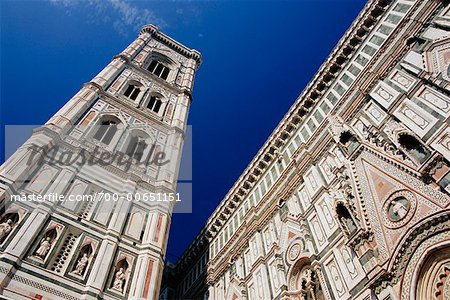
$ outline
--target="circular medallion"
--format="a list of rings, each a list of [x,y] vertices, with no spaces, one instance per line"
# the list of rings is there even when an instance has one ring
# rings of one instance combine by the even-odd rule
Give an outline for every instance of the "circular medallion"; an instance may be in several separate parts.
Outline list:
[[[288,252],[288,256],[289,260],[293,261],[297,259],[301,251],[301,245],[297,243],[291,246]]]
[[[411,206],[411,204],[409,200],[404,197],[401,196],[394,199],[389,203],[388,208],[387,215],[388,213],[388,219],[393,222],[396,222],[401,220],[406,217],[407,214]]]
[[[386,227],[391,228],[398,228],[404,225],[411,219],[414,214],[416,207],[416,200],[415,195],[411,192],[407,190],[402,190],[392,193],[383,204],[383,217]]]

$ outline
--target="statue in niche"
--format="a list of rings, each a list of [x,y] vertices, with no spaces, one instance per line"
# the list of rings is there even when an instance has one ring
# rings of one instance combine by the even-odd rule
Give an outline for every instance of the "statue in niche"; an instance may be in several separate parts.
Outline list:
[[[87,253],[84,253],[82,257],[79,259],[75,268],[74,274],[81,275],[83,275],[85,269],[89,261],[89,258]]]
[[[356,232],[358,228],[353,217],[352,216],[350,212],[346,206],[342,204],[338,204],[336,208],[336,212],[338,216],[338,219],[341,224],[347,231],[348,235],[351,235]]]
[[[119,268],[115,275],[113,285],[113,289],[118,291],[121,292],[123,291],[123,287],[125,279],[125,273],[123,268]]]
[[[339,138],[339,142],[346,147],[349,152],[353,152],[353,150],[357,148],[359,144],[359,142],[355,137],[350,131],[345,131],[343,132],[342,132]]]
[[[51,238],[48,236],[42,240],[38,249],[36,250],[35,255],[36,256],[42,258],[43,260],[48,253],[51,247]]]
[[[347,228],[350,234],[356,231],[357,227],[356,226],[351,218],[343,218]]]
[[[0,224],[0,241],[2,241],[8,236],[12,229],[12,225],[13,223],[11,219],[7,219],[7,221]]]
[[[430,152],[419,140],[412,136],[407,134],[403,134],[399,136],[398,141],[403,148],[412,156],[419,162],[422,163],[430,156]]]

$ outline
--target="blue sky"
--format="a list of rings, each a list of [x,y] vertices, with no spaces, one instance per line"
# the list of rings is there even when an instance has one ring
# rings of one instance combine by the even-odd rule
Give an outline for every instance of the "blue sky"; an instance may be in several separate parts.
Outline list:
[[[85,83],[101,70],[114,56],[122,51],[136,36],[140,27],[146,23],[156,24],[161,30],[187,46],[198,49],[203,54],[203,63],[197,74],[189,120],[193,130],[193,213],[173,215],[167,255],[169,260],[175,261],[202,227],[210,214],[248,164],[365,4],[363,0],[231,1],[147,1],[101,0],[10,1],[2,0],[0,4],[1,16],[0,112],[1,136],[5,124],[42,124],[49,118]]]

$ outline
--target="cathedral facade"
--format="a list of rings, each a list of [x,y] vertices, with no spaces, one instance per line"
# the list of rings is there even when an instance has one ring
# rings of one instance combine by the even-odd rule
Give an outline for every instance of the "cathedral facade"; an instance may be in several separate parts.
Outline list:
[[[370,0],[257,154],[209,218],[205,226],[176,264],[167,265],[160,299],[209,299],[214,300],[261,299],[381,299],[450,299],[450,127],[450,7],[448,1],[428,0]]]
[[[153,25],[143,27],[138,37],[75,95],[43,126],[34,130],[31,136],[0,168],[0,294],[8,299],[154,299],[158,297],[164,266],[165,251],[173,206],[177,199],[176,185],[195,73],[201,62],[201,56],[197,51],[188,48],[162,33]]]

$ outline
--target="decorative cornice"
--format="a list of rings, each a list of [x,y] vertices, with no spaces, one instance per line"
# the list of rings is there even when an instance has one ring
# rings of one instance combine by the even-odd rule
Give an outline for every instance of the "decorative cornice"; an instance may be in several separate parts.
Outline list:
[[[167,46],[180,53],[187,57],[191,58],[195,60],[197,64],[197,69],[201,63],[202,59],[200,52],[194,49],[189,48],[168,36],[160,31],[156,26],[150,24],[142,27],[140,31],[139,36],[143,34],[148,33],[154,38],[163,43]]]
[[[327,59],[322,65],[314,77],[300,95],[279,124],[262,147],[224,198],[208,220],[206,226],[209,232],[208,236],[214,236],[215,229],[213,225],[216,219],[223,213],[228,204],[242,187],[250,181],[250,174],[258,180],[269,164],[267,162],[263,163],[266,156],[271,155],[280,150],[290,137],[293,131],[302,120],[312,111],[311,109],[329,87],[331,81],[337,76],[343,65],[356,49],[363,38],[368,32],[368,25],[373,26],[375,22],[371,19],[379,17],[390,0],[373,0],[368,2],[359,15],[341,39]],[[254,174],[258,167],[260,170]],[[278,159],[278,157],[271,160]]]

